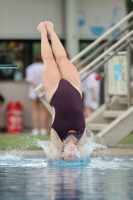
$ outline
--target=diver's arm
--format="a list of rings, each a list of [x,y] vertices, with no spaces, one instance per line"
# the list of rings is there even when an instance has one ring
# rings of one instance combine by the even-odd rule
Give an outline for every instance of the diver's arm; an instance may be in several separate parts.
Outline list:
[[[54,129],[51,129],[51,135],[50,133],[51,137],[50,152],[50,158],[52,161],[57,160],[59,160],[61,158],[62,152],[64,148],[64,145],[60,139],[58,135]]]
[[[77,143],[78,146],[83,146],[86,142],[87,138],[86,133],[86,127],[84,131],[84,132],[81,138]]]

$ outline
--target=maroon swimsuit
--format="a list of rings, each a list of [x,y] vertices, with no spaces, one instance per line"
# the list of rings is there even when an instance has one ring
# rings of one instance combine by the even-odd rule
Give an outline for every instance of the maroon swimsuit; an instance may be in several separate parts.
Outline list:
[[[62,141],[66,139],[68,135],[74,135],[77,139],[78,140],[81,138],[84,132],[85,128],[85,122],[83,114],[82,103],[81,96],[79,92],[71,83],[64,79],[61,79],[59,83],[58,87],[53,96],[50,103],[55,109],[55,117],[52,127],[57,133]]]

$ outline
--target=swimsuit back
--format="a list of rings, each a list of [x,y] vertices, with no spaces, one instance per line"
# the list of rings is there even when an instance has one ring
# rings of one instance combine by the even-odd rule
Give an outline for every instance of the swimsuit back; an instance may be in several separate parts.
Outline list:
[[[84,132],[85,126],[85,122],[83,114],[82,103],[81,96],[79,92],[71,83],[64,79],[61,79],[59,83],[58,87],[53,96],[50,103],[55,109],[55,117],[52,127],[57,133],[62,141],[66,139],[68,135],[73,135],[79,140],[82,136]]]

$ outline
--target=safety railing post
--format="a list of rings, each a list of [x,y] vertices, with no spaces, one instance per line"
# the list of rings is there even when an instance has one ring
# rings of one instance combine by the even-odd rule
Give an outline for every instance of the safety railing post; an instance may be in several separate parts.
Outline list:
[[[108,66],[106,65],[108,65],[106,61],[104,64],[104,101],[106,105],[106,109],[108,109],[109,99],[110,101],[109,97],[108,90]],[[106,60],[107,56],[106,57],[105,55],[104,60]],[[104,51],[108,50],[106,48],[105,47]]]
[[[130,81],[131,67],[131,56],[130,58],[131,54],[131,48],[129,44],[126,49],[127,53],[127,100],[128,104],[127,102],[128,109],[131,105],[131,85]]]

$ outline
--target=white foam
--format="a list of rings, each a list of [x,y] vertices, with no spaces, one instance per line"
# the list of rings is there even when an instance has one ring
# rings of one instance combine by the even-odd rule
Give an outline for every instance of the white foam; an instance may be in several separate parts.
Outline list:
[[[81,154],[83,155],[77,155],[79,161],[80,160],[86,160],[90,158],[90,156],[94,150],[99,149],[105,150],[106,152],[107,148],[107,147],[101,144],[97,143],[96,143],[92,140],[94,140],[94,136],[92,133],[89,138],[87,140],[86,144],[84,146],[84,153]],[[43,148],[45,155],[46,153],[46,158],[49,159],[50,155],[49,149],[50,145],[50,141],[43,141],[37,140],[37,145],[38,147],[42,147],[42,150]],[[55,151],[55,155],[59,157],[56,152]]]
[[[42,159],[31,159],[25,158],[21,156],[18,156],[12,155],[9,153],[8,153],[4,155],[0,155],[0,166],[16,167],[40,167],[38,168],[42,167],[46,167],[47,165],[47,164],[46,160]]]
[[[3,155],[0,155],[0,160],[5,160],[5,161],[9,160],[8,161],[12,160],[16,161],[14,160],[18,161],[16,160],[21,160],[21,156],[12,155],[9,153],[7,153]]]
[[[79,162],[67,162],[63,161],[61,162],[59,161],[50,163],[55,164],[55,166],[77,166],[81,165],[86,164],[86,168],[93,169],[104,170],[108,169],[117,170],[126,170],[133,169],[133,159],[131,158],[126,159],[125,157],[119,158],[106,157],[108,156],[104,157],[97,157],[93,158],[93,157],[89,159],[89,162],[81,161],[81,164],[79,160]],[[0,156],[0,167],[21,167],[43,168],[47,167],[48,164],[51,164],[45,160],[41,158],[41,159],[34,158],[34,159],[23,158],[22,156],[15,156],[11,155],[8,153],[9,154],[1,155]]]
[[[97,157],[99,158],[94,158],[90,159],[90,162],[88,166],[87,167],[87,168],[98,169],[103,170],[108,169],[112,169],[115,170],[113,169],[117,170],[115,169],[125,170],[133,168],[133,163],[129,162],[125,162],[124,159],[113,158],[112,161],[110,157],[104,157],[106,158]]]
[[[32,164],[34,163],[25,164],[21,164],[20,167],[40,167],[38,168],[42,167],[46,167],[47,165],[48,164],[43,162],[39,164],[34,164],[36,163]]]
[[[41,148],[43,149],[45,154],[48,159],[49,157],[49,153],[50,155],[49,149],[50,145],[50,141],[42,141],[38,140],[37,143],[38,148],[39,147],[43,147]]]
[[[99,143],[96,143],[92,140],[94,140],[94,136],[92,133],[91,135],[88,139],[84,147],[85,150],[84,153],[83,157],[86,159],[86,158],[90,158],[90,156],[94,150],[99,149],[105,150],[106,152],[107,148],[107,147]]]

